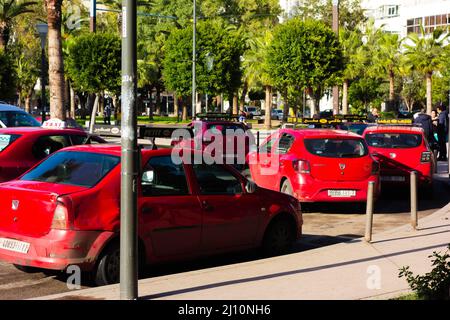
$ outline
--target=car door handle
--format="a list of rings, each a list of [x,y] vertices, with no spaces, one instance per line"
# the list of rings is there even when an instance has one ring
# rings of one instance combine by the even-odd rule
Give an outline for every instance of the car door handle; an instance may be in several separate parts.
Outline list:
[[[209,211],[209,212],[214,210],[214,208],[206,201],[202,201],[202,206],[203,210],[208,211]]]
[[[148,214],[152,213],[152,208],[148,207],[143,207],[142,210],[142,214]]]

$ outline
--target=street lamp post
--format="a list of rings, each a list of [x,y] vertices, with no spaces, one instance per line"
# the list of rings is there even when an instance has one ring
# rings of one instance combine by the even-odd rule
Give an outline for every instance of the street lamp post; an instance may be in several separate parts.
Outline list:
[[[96,14],[97,8],[96,0],[91,0],[90,7],[90,32],[95,33],[96,31]]]
[[[339,4],[339,0],[332,0],[332,20],[333,20],[332,24],[332,28],[336,35],[337,37],[339,34],[339,10],[338,8]],[[339,114],[339,86],[335,85],[332,90],[333,102],[333,114]],[[348,112],[346,111],[346,109],[344,113]]]
[[[206,55],[206,63],[207,71],[210,73],[213,67],[214,61],[214,55],[209,52]],[[206,112],[208,112],[208,92],[206,92]]]
[[[46,115],[45,106],[46,102],[45,85],[45,78],[46,72],[45,67],[46,63],[45,52],[46,43],[48,31],[48,25],[45,23],[38,23],[36,26],[37,29],[40,37],[41,43],[41,76],[40,80],[41,84],[41,106],[42,110],[41,111],[42,123],[44,123],[46,119]]]
[[[196,26],[197,22],[196,11],[196,0],[193,0],[193,42],[192,63],[192,119],[196,118],[195,117],[196,107],[197,103],[196,84]]]

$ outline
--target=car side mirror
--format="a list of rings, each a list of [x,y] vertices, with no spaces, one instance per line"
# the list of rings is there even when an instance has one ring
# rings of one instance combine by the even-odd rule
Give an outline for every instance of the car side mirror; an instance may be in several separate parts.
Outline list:
[[[152,184],[154,181],[154,171],[152,170],[148,170],[150,171],[145,171],[142,175],[142,183],[145,184]]]
[[[257,188],[256,182],[255,184],[253,181],[248,180],[245,187],[246,191],[248,194],[252,194],[256,192]]]

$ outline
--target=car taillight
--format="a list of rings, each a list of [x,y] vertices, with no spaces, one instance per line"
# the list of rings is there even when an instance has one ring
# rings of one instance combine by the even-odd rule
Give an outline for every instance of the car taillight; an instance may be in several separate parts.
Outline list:
[[[426,152],[422,152],[421,157],[421,162],[427,163],[425,162],[431,162],[432,153],[427,151]]]
[[[67,204],[59,198],[58,198],[54,212],[54,214],[51,227],[53,229],[61,229],[65,230],[70,228],[69,221],[69,210]]]
[[[298,173],[309,174],[310,174],[310,165],[308,161],[304,160],[294,160],[293,163],[294,170],[298,172]]]
[[[380,166],[379,162],[375,161],[372,162],[372,167],[371,174],[374,175],[378,174],[380,170]]]

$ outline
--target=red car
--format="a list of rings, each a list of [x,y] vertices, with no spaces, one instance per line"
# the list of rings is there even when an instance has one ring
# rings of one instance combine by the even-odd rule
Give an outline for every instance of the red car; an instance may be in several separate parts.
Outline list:
[[[63,270],[72,265],[79,265],[82,270],[93,272],[98,285],[117,283],[119,274],[120,187],[121,173],[120,163],[121,151],[120,146],[99,145],[95,146],[77,146],[58,151],[16,180],[0,184],[0,209],[0,260],[23,266],[57,270]],[[302,219],[299,203],[295,198],[260,188],[248,181],[230,166],[217,164],[176,164],[172,159],[172,149],[151,150],[143,149],[142,154],[142,174],[138,189],[139,231],[139,254],[142,264],[189,259],[204,255],[208,255],[262,246],[269,253],[276,253],[284,250],[301,235]]]
[[[39,127],[23,127],[19,128],[10,128],[0,129],[0,182],[11,180],[16,178],[46,157],[50,154],[64,147],[83,144],[91,142],[100,143],[106,143],[106,141],[97,136],[89,136],[86,132],[75,129],[47,129]]]
[[[364,202],[367,198],[368,181],[374,181],[375,185],[376,197],[379,191],[379,164],[370,154],[366,143],[361,136],[346,131],[326,129],[282,129],[268,137],[263,143],[257,152],[252,152],[249,156],[251,176],[256,183],[262,187],[287,193],[292,195],[302,202]]]
[[[432,150],[429,146],[422,128],[410,126],[381,126],[373,126],[366,129],[363,136],[367,142],[371,154],[379,160],[381,168],[380,173],[382,182],[387,184],[402,185],[410,183],[410,171],[418,171],[418,183],[426,190],[431,190],[433,173],[435,164]]]

